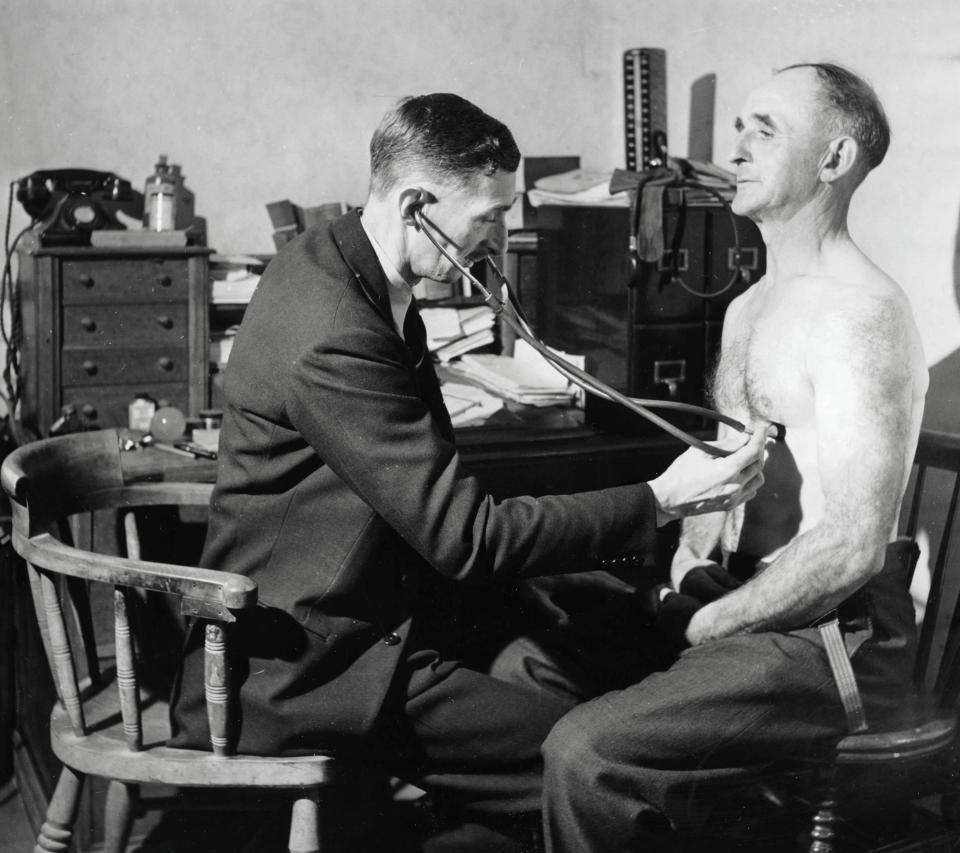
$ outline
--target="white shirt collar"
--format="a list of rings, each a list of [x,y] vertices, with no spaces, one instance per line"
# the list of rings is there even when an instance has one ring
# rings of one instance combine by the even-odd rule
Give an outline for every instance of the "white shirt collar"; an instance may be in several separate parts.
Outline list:
[[[411,286],[406,282],[393,262],[373,235],[366,227],[361,216],[361,222],[375,252],[389,284],[388,291],[393,319],[397,330],[402,336],[405,316],[413,298]]]

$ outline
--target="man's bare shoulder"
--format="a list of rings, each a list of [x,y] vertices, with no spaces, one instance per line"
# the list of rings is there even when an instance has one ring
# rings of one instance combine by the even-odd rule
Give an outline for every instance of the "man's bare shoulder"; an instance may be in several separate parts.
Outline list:
[[[909,301],[904,291],[896,281],[872,264],[865,263],[842,271],[838,275],[828,277],[823,281],[811,329],[817,337],[840,342],[845,340],[854,345],[886,343],[894,347],[917,337],[917,329]]]
[[[923,395],[927,385],[927,370],[921,340],[908,298],[897,282],[868,262],[857,269],[846,270],[844,275],[827,281],[809,327],[807,366],[814,373],[849,373],[868,385],[909,387],[916,398]]]

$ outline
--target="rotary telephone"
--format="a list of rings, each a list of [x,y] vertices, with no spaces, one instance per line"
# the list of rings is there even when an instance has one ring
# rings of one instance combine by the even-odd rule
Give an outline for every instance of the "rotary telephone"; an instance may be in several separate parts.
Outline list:
[[[102,229],[122,230],[127,227],[116,217],[120,211],[138,221],[143,215],[143,195],[132,188],[130,182],[112,173],[83,169],[53,169],[37,171],[19,180],[16,196],[29,216],[35,221],[34,230],[42,245],[89,245],[91,231]]]

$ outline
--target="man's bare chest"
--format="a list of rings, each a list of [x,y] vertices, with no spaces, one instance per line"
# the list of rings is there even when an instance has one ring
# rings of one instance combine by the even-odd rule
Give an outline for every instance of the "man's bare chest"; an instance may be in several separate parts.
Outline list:
[[[811,393],[805,370],[806,343],[810,334],[807,325],[796,318],[787,319],[779,311],[749,315],[733,329],[724,343],[712,390],[714,402],[722,412],[737,413],[748,420],[759,419],[783,423],[793,422],[809,409]]]

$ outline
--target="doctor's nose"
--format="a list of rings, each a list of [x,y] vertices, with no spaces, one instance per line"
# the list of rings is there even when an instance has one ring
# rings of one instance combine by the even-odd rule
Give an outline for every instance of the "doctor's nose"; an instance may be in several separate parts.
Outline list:
[[[508,240],[507,229],[505,220],[500,219],[496,224],[492,226],[484,242],[484,247],[487,252],[492,255],[501,255],[506,251]]]

